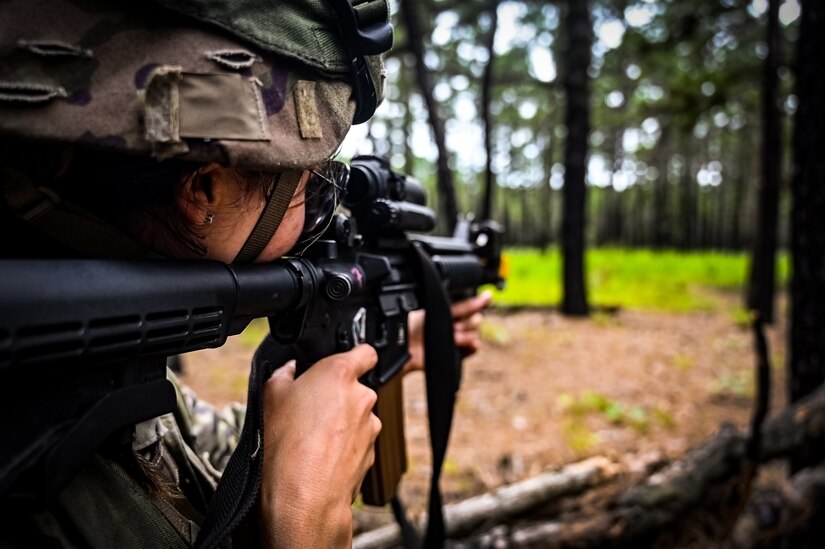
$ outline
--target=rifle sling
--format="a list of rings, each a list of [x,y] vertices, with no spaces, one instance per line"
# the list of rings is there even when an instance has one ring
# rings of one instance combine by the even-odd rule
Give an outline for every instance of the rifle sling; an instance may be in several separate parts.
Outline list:
[[[260,488],[263,470],[263,386],[274,370],[293,358],[291,349],[278,344],[268,335],[257,350],[253,359],[249,382],[246,414],[239,442],[229,461],[210,503],[207,513],[194,547],[199,548],[217,548],[238,526],[255,504]]]
[[[428,420],[432,450],[432,470],[428,511],[428,521],[423,544],[424,549],[443,547],[446,536],[441,494],[439,483],[448,444],[457,392],[461,382],[461,359],[454,342],[450,302],[434,263],[419,242],[412,244],[420,262],[420,275],[423,281],[422,306],[426,312],[424,332],[425,362],[425,373],[427,394]],[[403,532],[405,521],[398,520],[407,546],[413,541],[412,532]]]

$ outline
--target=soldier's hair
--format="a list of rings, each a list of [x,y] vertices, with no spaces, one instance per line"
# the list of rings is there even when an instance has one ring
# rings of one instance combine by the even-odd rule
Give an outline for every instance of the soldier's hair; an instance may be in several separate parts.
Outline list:
[[[149,222],[162,229],[167,236],[196,256],[204,256],[207,251],[202,233],[187,220],[177,205],[176,194],[181,182],[203,165],[180,160],[157,161],[146,157],[121,153],[107,152],[79,147],[19,146],[6,144],[4,154],[7,159],[13,159],[15,169],[24,171],[36,185],[53,188],[62,198],[86,210],[115,227],[134,236],[142,231]],[[262,198],[271,187],[273,178],[271,174],[247,170],[235,170],[235,180],[245,193],[258,193]]]

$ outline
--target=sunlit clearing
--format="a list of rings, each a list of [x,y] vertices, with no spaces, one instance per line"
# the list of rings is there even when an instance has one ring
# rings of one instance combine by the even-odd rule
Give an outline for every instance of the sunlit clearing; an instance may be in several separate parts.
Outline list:
[[[627,8],[624,13],[625,20],[631,27],[640,27],[649,24],[655,15],[655,11],[654,7],[648,4],[637,4]]]
[[[608,107],[613,108],[618,108],[624,104],[624,94],[618,90],[614,90],[607,95],[605,99],[605,103]]]
[[[800,5],[798,0],[788,0],[783,2],[779,9],[779,19],[782,24],[788,25],[800,17]]]
[[[519,114],[523,119],[527,120],[531,119],[536,115],[538,108],[537,104],[533,101],[526,101],[519,105],[518,110]]]
[[[434,45],[443,46],[447,44],[451,38],[453,28],[457,25],[459,19],[457,13],[450,11],[442,13],[436,18],[436,25],[432,34],[432,41]]]
[[[635,128],[630,128],[625,130],[622,137],[622,143],[623,149],[627,152],[631,153],[635,153],[639,149],[640,139],[639,131]]]
[[[518,3],[504,2],[498,7],[498,25],[494,45],[494,52],[498,55],[502,55],[510,51],[519,36],[524,30],[524,26],[519,19],[523,16],[526,11],[526,7]]]
[[[625,30],[625,27],[623,22],[619,20],[609,20],[602,24],[597,31],[598,38],[603,42],[605,46],[611,49],[618,48],[621,44]]]
[[[541,82],[551,82],[556,79],[557,74],[555,62],[549,49],[542,47],[532,47],[529,52],[530,68],[530,74]]]
[[[748,7],[748,11],[754,16],[759,16],[766,12],[768,4],[767,0],[753,0]]]
[[[588,183],[595,186],[603,188],[611,184],[611,176],[605,158],[599,154],[593,154],[588,161],[587,178]]]

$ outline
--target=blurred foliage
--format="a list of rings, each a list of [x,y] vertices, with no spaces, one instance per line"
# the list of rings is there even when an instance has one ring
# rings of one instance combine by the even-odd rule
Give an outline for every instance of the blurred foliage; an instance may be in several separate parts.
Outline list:
[[[512,335],[504,326],[493,319],[485,318],[479,330],[482,340],[488,343],[499,346],[504,346],[509,345],[512,341]]]
[[[591,301],[596,306],[619,307],[680,312],[714,310],[721,306],[707,290],[742,292],[747,279],[748,258],[746,253],[660,251],[644,249],[610,248],[594,248],[587,251],[586,263]],[[506,289],[495,292],[494,302],[503,305],[558,305],[561,294],[561,258],[558,249],[552,248],[545,252],[527,249],[513,249],[506,251],[509,258],[509,272]],[[786,286],[788,278],[788,257],[782,254],[777,264],[779,286]]]
[[[754,378],[754,374],[752,370],[743,370],[735,372],[721,372],[711,385],[711,391],[718,396],[723,397],[742,399],[753,399],[755,387]]]
[[[591,0],[594,38],[591,68],[591,122],[587,235],[590,243],[657,247],[745,249],[750,243],[759,164],[760,90],[763,60],[766,54],[764,2],[756,0]],[[543,246],[558,239],[561,204],[559,189],[564,185],[565,99],[562,86],[566,38],[562,24],[565,2],[501,1],[497,3],[497,28],[493,29],[488,0],[420,0],[415,2],[424,28],[423,36],[409,37],[401,24],[396,25],[395,46],[387,58],[387,98],[375,117],[345,149],[345,154],[374,153],[388,156],[395,168],[415,175],[430,190],[431,206],[436,207],[434,155],[424,104],[412,73],[413,60],[406,45],[411,39],[424,41],[425,63],[435,80],[433,91],[446,124],[447,141],[460,209],[478,212],[485,164],[490,161],[497,186],[495,217],[506,224],[509,244]],[[796,108],[791,63],[797,32],[798,1],[786,0],[781,10],[780,102],[784,111],[783,152],[790,150],[788,123]],[[484,153],[480,115],[482,77],[488,64],[493,62],[492,119],[493,152],[489,160]],[[494,58],[490,59],[484,40],[495,30]],[[788,238],[783,224],[780,230],[780,243]],[[791,164],[785,161],[783,175],[787,180]],[[787,203],[783,198],[782,212],[787,215]]]
[[[584,453],[598,442],[598,435],[588,428],[586,422],[587,418],[596,415],[619,427],[627,427],[642,435],[647,434],[651,428],[657,426],[667,429],[675,428],[675,421],[668,411],[660,407],[651,407],[621,402],[595,391],[585,391],[578,395],[563,393],[557,397],[557,407],[565,417],[562,427],[562,432],[569,446],[577,453]]]
[[[250,323],[238,337],[243,347],[250,349],[254,349],[258,347],[264,338],[269,332],[269,326],[267,318],[257,318]]]

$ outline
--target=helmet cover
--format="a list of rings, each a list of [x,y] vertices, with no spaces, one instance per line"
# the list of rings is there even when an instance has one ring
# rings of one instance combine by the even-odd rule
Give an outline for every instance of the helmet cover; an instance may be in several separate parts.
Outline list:
[[[335,12],[321,0],[212,0],[160,0],[156,3],[110,2],[103,0],[9,0],[0,4],[0,136],[57,142],[154,156],[157,160],[173,157],[199,162],[215,161],[223,164],[265,170],[311,167],[333,157],[352,123],[355,106],[348,77],[348,57],[338,34]],[[366,62],[381,98],[384,76],[381,58],[371,55]],[[363,17],[387,17],[386,0],[366,0]]]

